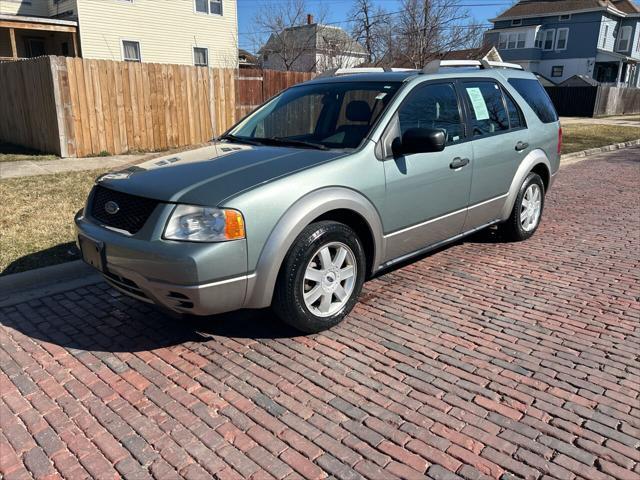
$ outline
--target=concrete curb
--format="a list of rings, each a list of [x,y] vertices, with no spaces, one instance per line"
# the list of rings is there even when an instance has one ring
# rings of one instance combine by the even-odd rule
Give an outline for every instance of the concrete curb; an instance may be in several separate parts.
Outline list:
[[[640,139],[619,143],[585,150],[564,155],[561,156],[561,167],[582,161],[587,159],[588,157],[602,153],[614,151],[621,149],[640,145]]]
[[[20,303],[36,298],[50,295],[92,284],[99,283],[102,279],[101,275],[92,268],[80,260],[74,261],[13,274],[0,277],[0,307],[3,307]]]
[[[102,282],[102,276],[93,269],[80,260],[70,262],[0,277],[0,307],[8,306],[38,298]],[[568,154],[561,157],[561,168],[585,160],[594,155],[640,145],[640,139]]]

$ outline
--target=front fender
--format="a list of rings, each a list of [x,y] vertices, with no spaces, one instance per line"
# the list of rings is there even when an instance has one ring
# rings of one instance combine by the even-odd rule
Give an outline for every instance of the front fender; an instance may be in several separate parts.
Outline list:
[[[522,184],[527,175],[539,164],[543,164],[547,169],[550,177],[552,171],[550,162],[544,151],[540,149],[537,149],[530,152],[522,161],[510,185],[506,202],[503,206],[500,217],[503,221],[508,219],[511,213],[519,191]]]
[[[353,190],[342,187],[327,187],[310,193],[301,198],[287,210],[279,220],[269,236],[263,248],[258,261],[255,273],[249,280],[245,302],[245,308],[261,308],[268,307],[271,303],[274,289],[280,267],[287,253],[295,240],[304,228],[318,217],[333,210],[342,209],[350,210],[360,215],[368,224],[372,234],[374,245],[374,258],[372,264],[372,272],[380,265],[384,251],[384,240],[382,223],[376,208],[367,198]]]

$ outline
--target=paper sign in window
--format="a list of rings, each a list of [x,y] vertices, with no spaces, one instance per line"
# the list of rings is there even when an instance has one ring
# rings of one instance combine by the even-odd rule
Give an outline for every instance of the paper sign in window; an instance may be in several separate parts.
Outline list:
[[[473,108],[476,120],[489,120],[489,113],[485,101],[481,92],[480,88],[474,87],[472,88],[468,88],[466,89]]]

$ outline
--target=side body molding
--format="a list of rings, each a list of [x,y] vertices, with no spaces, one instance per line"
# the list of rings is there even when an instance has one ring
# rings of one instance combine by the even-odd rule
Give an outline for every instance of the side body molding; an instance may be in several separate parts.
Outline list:
[[[260,255],[254,276],[249,278],[244,305],[245,308],[261,308],[268,307],[271,303],[274,289],[280,267],[291,245],[304,228],[316,218],[330,211],[340,209],[350,210],[360,215],[368,224],[372,235],[374,246],[374,256],[371,271],[375,271],[382,261],[385,249],[382,223],[376,208],[367,198],[353,190],[342,187],[329,187],[311,192],[300,199],[286,211],[270,234]]]
[[[501,212],[500,220],[507,220],[510,215],[517,197],[520,187],[522,183],[531,170],[539,164],[543,164],[546,168],[550,178],[553,173],[549,159],[543,150],[539,149],[535,149],[528,154],[522,161],[515,174],[508,191],[508,195]]]

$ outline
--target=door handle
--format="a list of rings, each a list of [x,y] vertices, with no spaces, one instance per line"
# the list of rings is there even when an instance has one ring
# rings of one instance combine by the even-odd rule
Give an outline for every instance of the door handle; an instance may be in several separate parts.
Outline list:
[[[528,148],[529,146],[529,144],[528,143],[519,141],[516,145],[515,148],[516,151],[522,151]]]
[[[467,158],[455,157],[450,164],[450,168],[453,169],[458,169],[463,167],[469,164],[470,160]]]

